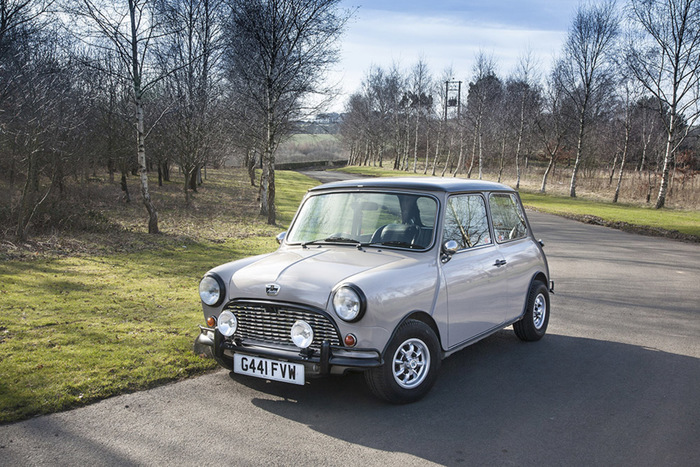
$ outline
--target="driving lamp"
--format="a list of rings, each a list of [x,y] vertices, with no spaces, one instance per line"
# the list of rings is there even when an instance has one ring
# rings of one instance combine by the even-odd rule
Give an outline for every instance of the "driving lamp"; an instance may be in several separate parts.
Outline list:
[[[226,337],[232,336],[235,332],[237,328],[237,319],[233,313],[225,309],[219,316],[218,321],[218,329],[220,333]]]
[[[294,324],[291,329],[290,335],[293,342],[296,346],[302,349],[307,348],[312,344],[314,335],[312,327],[306,322],[302,320],[297,320]]]

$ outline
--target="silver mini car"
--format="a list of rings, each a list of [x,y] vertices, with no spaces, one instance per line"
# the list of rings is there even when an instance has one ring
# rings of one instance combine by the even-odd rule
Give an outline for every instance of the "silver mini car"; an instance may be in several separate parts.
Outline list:
[[[205,275],[199,286],[207,326],[201,326],[197,343],[212,346],[217,362],[238,374],[301,385],[310,377],[363,370],[370,389],[379,397],[394,403],[408,403],[423,397],[433,385],[443,358],[511,324],[520,340],[537,341],[545,334],[550,314],[550,293],[553,289],[542,244],[534,239],[517,192],[508,187],[490,182],[434,178],[382,178],[337,182],[314,187],[305,197],[289,229],[277,237],[281,247],[273,253],[239,260],[216,267]]]

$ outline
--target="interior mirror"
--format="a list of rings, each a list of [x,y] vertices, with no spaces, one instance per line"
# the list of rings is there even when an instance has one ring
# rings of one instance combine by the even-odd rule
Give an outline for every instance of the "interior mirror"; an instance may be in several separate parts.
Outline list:
[[[287,231],[283,231],[276,236],[276,241],[279,243],[277,244],[282,244],[286,236]]]

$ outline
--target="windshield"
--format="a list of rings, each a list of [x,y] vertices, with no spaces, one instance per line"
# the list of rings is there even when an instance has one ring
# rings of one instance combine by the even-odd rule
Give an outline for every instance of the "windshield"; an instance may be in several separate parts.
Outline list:
[[[418,195],[394,193],[344,193],[317,194],[308,198],[302,206],[297,218],[286,237],[287,243],[344,243],[369,245],[373,244],[403,248],[424,249],[431,247],[437,210],[437,202],[433,197]]]

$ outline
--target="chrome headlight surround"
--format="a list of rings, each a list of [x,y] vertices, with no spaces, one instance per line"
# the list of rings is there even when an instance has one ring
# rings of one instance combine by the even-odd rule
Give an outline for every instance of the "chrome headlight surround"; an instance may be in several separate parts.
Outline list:
[[[216,273],[209,273],[200,281],[199,288],[199,292],[200,298],[205,305],[213,307],[219,306],[224,300],[226,293],[224,282]]]
[[[360,320],[366,311],[366,297],[359,287],[353,284],[342,284],[335,288],[332,297],[332,304],[335,314],[344,321],[349,322],[355,322]]]

